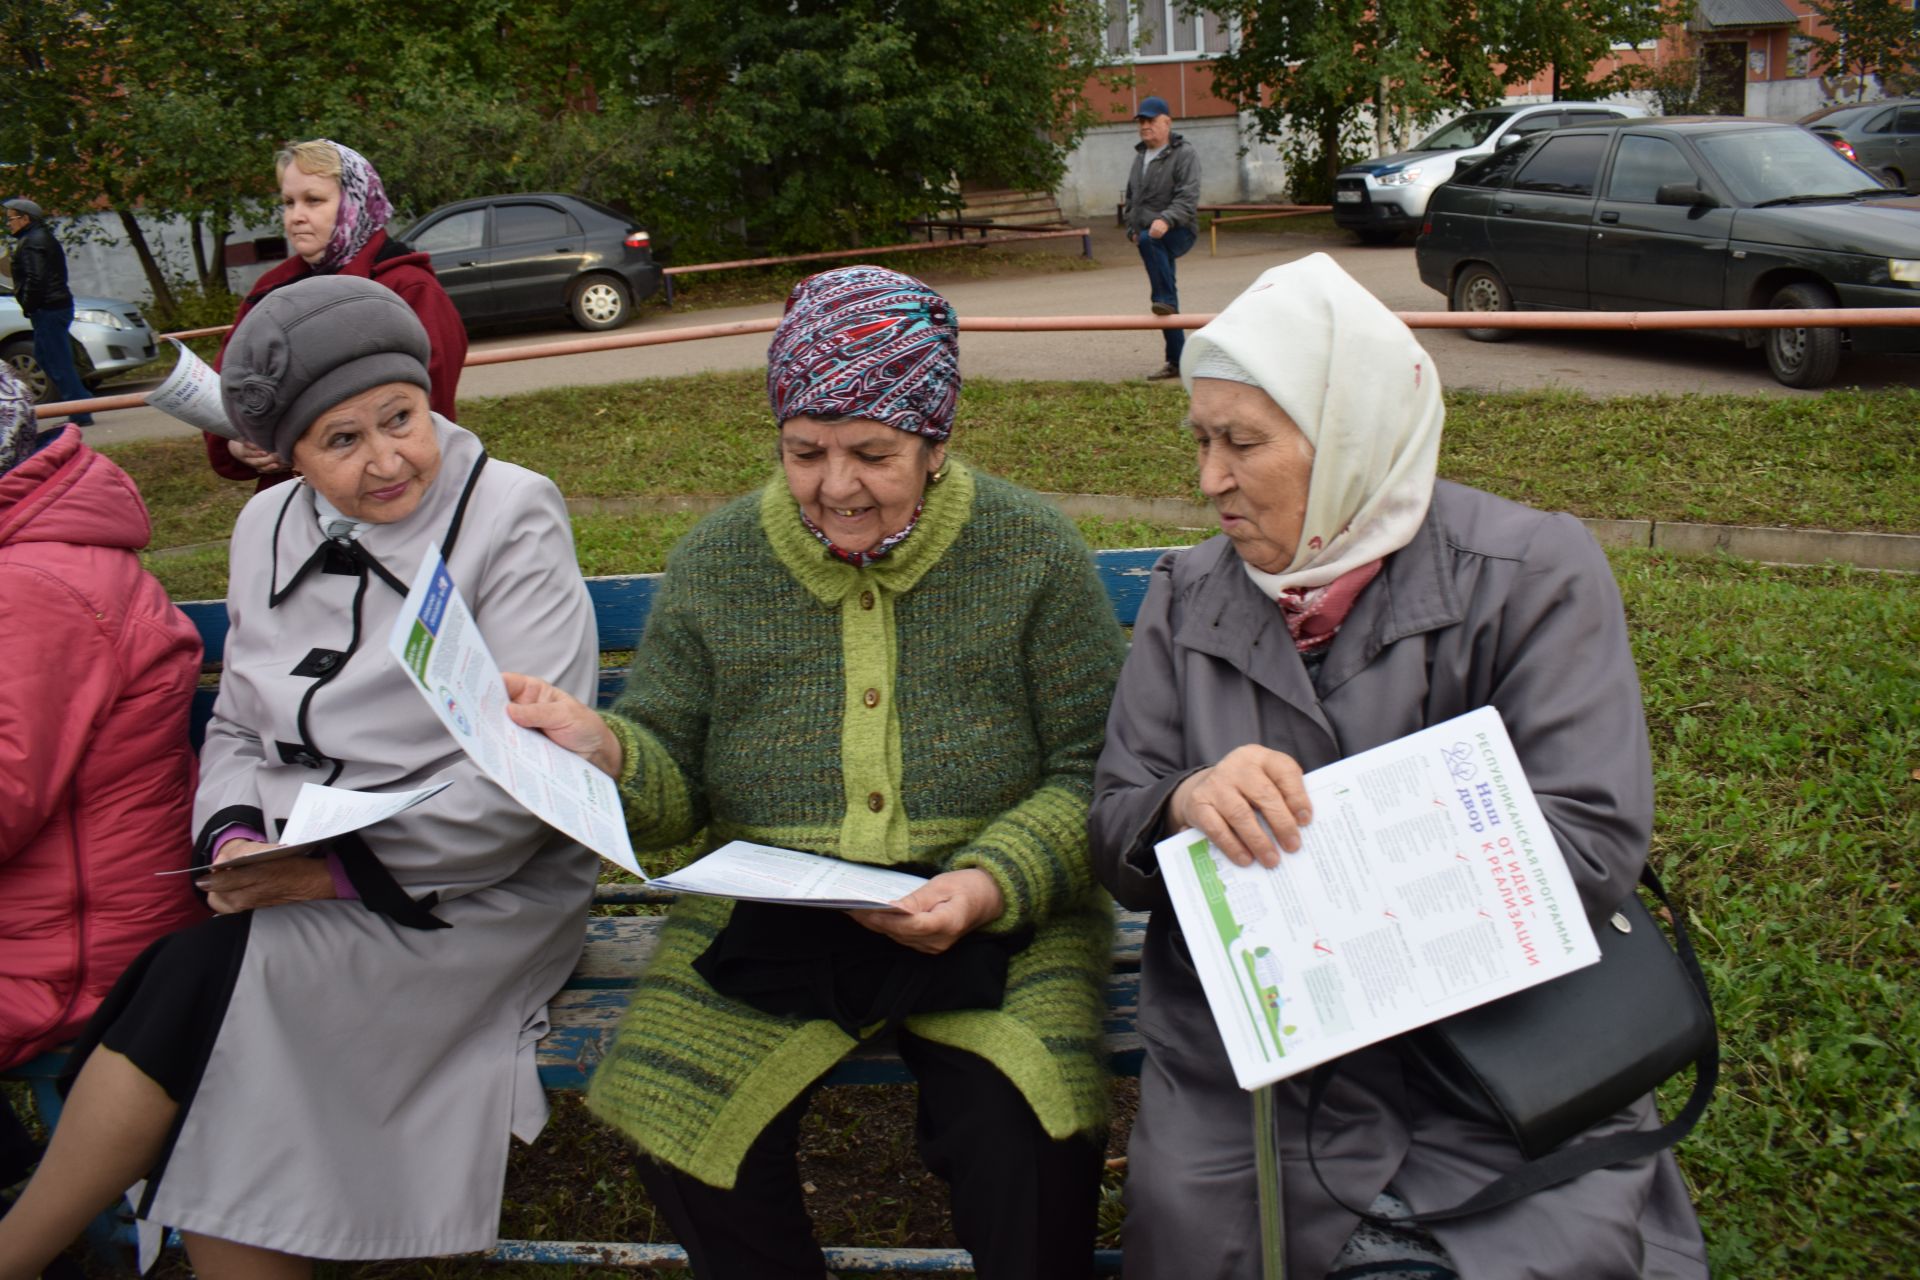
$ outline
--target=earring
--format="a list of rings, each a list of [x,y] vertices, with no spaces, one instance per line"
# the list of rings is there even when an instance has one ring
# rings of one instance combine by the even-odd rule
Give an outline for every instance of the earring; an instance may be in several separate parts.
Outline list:
[[[928,486],[936,486],[943,482],[947,477],[949,470],[950,462],[943,461],[939,469],[929,474]]]

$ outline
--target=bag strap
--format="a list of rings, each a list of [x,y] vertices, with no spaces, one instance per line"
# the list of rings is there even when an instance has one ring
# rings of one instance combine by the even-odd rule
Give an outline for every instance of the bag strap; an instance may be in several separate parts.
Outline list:
[[[1451,1208],[1396,1217],[1376,1215],[1350,1206],[1333,1191],[1319,1170],[1314,1153],[1314,1122],[1327,1088],[1337,1070],[1338,1061],[1319,1065],[1310,1076],[1305,1119],[1305,1138],[1310,1167],[1322,1190],[1343,1210],[1373,1223],[1393,1225],[1427,1224],[1454,1220],[1490,1211],[1595,1170],[1648,1157],[1679,1142],[1697,1125],[1715,1090],[1719,1068],[1719,1045],[1708,986],[1683,922],[1652,867],[1643,867],[1640,879],[1665,907],[1673,930],[1675,948],[1706,1009],[1712,1036],[1708,1049],[1695,1061],[1696,1079],[1687,1102],[1673,1120],[1654,1129],[1638,1130],[1565,1146],[1526,1163],[1486,1184],[1470,1197]]]

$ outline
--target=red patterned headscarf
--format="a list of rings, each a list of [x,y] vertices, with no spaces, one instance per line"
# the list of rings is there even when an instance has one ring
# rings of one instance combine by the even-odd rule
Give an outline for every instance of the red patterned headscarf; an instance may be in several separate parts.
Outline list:
[[[767,390],[776,425],[798,416],[867,418],[940,442],[950,436],[960,385],[957,318],[950,303],[917,279],[876,266],[860,265],[824,272],[802,280],[792,291],[768,352]]]

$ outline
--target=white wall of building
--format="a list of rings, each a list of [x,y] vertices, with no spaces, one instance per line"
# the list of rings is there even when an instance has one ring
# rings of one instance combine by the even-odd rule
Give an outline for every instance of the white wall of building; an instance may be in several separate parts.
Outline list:
[[[1201,204],[1277,200],[1286,185],[1282,152],[1273,144],[1254,140],[1251,125],[1244,117],[1214,117],[1175,121],[1175,128],[1198,153],[1201,165]],[[1056,193],[1063,213],[1072,218],[1110,217],[1121,202],[1139,138],[1137,126],[1130,123],[1095,127],[1086,134],[1068,160],[1068,168]]]
[[[117,214],[87,214],[77,219],[57,219],[54,224],[67,257],[70,289],[77,295],[116,298],[150,305],[153,297],[145,274]],[[192,281],[196,276],[187,220],[178,217],[158,218],[142,215],[138,219],[146,242],[170,281]],[[228,269],[229,288],[241,293],[275,263],[269,262]],[[279,234],[279,225],[275,222],[256,226],[234,224],[234,238]]]

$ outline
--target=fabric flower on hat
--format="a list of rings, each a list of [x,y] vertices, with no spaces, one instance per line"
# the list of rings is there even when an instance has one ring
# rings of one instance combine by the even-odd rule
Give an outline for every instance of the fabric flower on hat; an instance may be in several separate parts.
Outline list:
[[[950,436],[961,382],[958,364],[958,322],[951,303],[916,279],[881,267],[861,265],[821,273],[799,282],[788,297],[785,314],[768,350],[768,397],[777,424],[800,416],[865,418],[938,441]]]

